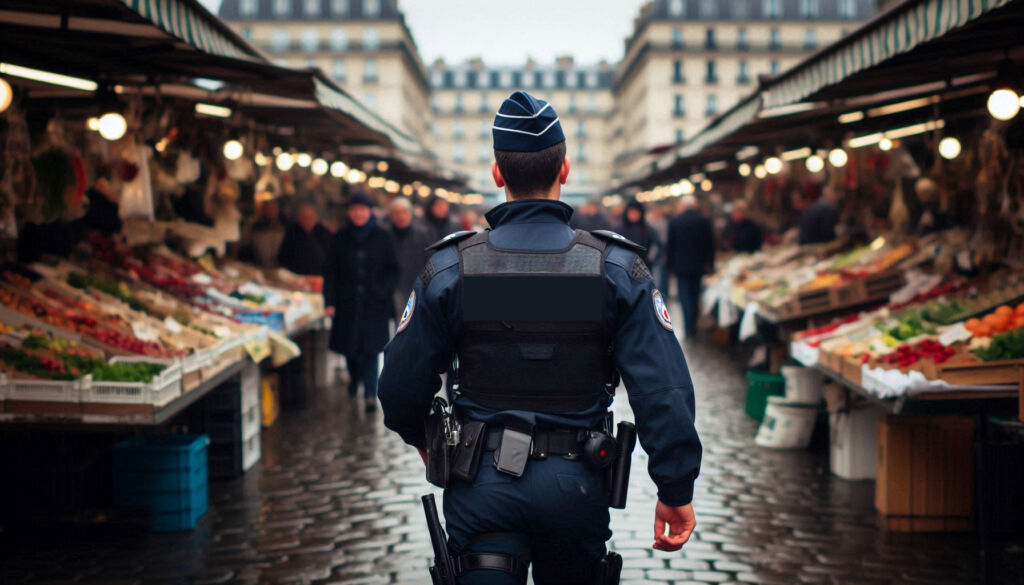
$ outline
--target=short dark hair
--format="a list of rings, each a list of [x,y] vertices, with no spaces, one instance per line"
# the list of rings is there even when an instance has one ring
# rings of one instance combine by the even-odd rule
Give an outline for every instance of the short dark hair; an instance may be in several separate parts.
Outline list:
[[[550,189],[557,180],[566,154],[566,146],[564,141],[536,152],[516,152],[495,150],[495,159],[509,191],[514,198],[522,198],[545,192]]]

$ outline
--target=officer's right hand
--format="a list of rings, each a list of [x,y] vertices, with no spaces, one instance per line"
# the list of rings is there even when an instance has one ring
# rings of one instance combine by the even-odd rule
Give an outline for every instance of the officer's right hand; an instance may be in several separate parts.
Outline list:
[[[692,504],[678,507],[673,507],[663,503],[659,500],[656,504],[654,533],[655,539],[653,548],[664,551],[677,551],[687,542],[696,525],[696,521]],[[665,534],[666,524],[668,525],[668,535]]]

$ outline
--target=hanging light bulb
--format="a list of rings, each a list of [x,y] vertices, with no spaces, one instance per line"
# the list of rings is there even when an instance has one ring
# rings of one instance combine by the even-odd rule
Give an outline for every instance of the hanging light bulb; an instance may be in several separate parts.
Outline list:
[[[382,160],[383,161],[379,161],[376,165],[376,169],[380,172],[385,172],[389,169],[389,165],[387,162]]]
[[[334,177],[339,179],[344,177],[348,170],[347,166],[344,162],[340,161],[334,161],[330,166],[330,174]]]
[[[261,167],[265,166],[269,163],[271,159],[266,155],[261,152],[257,152],[254,156],[254,161],[257,166]]]
[[[812,155],[806,159],[805,164],[807,170],[812,173],[817,173],[823,170],[825,164],[823,159],[819,156],[815,154],[816,155]]]
[[[688,179],[684,179],[680,182],[682,195],[690,195],[694,193],[695,189],[695,185]]]
[[[776,157],[768,157],[764,162],[764,166],[766,170],[769,174],[776,174],[782,171],[783,167],[783,164],[780,158]]]
[[[11,104],[13,100],[13,91],[9,83],[4,79],[0,78],[0,113],[4,112]]]
[[[961,145],[958,139],[954,137],[945,137],[940,142],[938,147],[940,155],[947,160],[955,159],[961,153]]]
[[[892,149],[893,143],[891,139],[887,138],[882,138],[878,144],[879,149],[883,151],[888,151]]]
[[[713,186],[712,180],[706,178],[700,182],[700,186],[702,191],[707,192],[711,190]]]
[[[758,164],[754,169],[754,174],[756,178],[761,179],[765,179],[768,173],[764,165]]]
[[[225,158],[232,161],[237,160],[244,154],[244,146],[237,140],[232,139],[226,142],[223,147],[223,154]]]
[[[829,163],[836,168],[842,168],[848,163],[848,156],[844,149],[836,148],[829,152],[828,157]]]
[[[298,166],[302,168],[306,168],[310,166],[312,162],[312,156],[308,153],[300,153],[295,157],[295,161]]]
[[[1001,88],[992,92],[987,101],[987,109],[991,116],[999,120],[1005,121],[1013,118],[1018,114],[1021,109],[1021,96],[1011,89],[1005,88]]]
[[[743,177],[749,177],[752,171],[751,166],[747,163],[741,163],[738,168],[738,173]]]
[[[91,117],[87,119],[86,124],[87,129],[93,131],[99,131],[99,117]]]
[[[311,169],[313,173],[318,176],[323,176],[328,172],[329,168],[329,164],[326,160],[321,158],[317,158],[311,162]]]
[[[277,168],[282,172],[287,172],[292,168],[295,163],[295,157],[287,152],[282,152],[277,155],[275,163]]]
[[[123,137],[127,129],[127,124],[125,119],[121,114],[114,112],[104,114],[98,119],[98,133],[105,139],[111,141],[118,140]]]

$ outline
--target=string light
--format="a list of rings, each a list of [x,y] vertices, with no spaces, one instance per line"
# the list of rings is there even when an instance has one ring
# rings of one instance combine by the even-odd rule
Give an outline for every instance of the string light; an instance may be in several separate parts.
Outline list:
[[[308,153],[300,153],[295,157],[295,161],[298,166],[302,168],[306,168],[310,166],[312,162],[312,156]]]
[[[987,109],[991,116],[1002,121],[1006,121],[1015,117],[1021,111],[1021,96],[1011,89],[1005,88],[1001,88],[992,92],[987,101]]]
[[[277,155],[275,163],[277,168],[282,172],[290,171],[295,163],[295,157],[287,152],[282,152]]]
[[[829,152],[828,157],[829,163],[836,168],[842,168],[848,163],[848,156],[844,149],[836,148]]]
[[[704,179],[700,184],[702,191],[707,192],[711,190],[713,186],[712,180],[708,179]]]
[[[244,154],[244,146],[237,140],[228,140],[223,147],[223,153],[225,158],[232,161],[237,160]]]
[[[99,117],[91,117],[87,119],[86,124],[87,129],[94,131],[99,131]]]
[[[334,161],[330,166],[330,172],[332,177],[339,178],[343,178],[346,174],[348,170],[347,166],[344,162],[340,161]]]
[[[383,161],[379,161],[376,165],[376,169],[380,172],[385,172],[389,169],[389,165],[387,162],[382,160]]]
[[[328,173],[329,168],[329,164],[324,158],[318,158],[312,161],[311,166],[312,173],[318,176],[322,176]]]
[[[782,160],[777,157],[768,157],[764,162],[764,167],[766,171],[770,174],[777,174],[782,171],[783,165]]]
[[[13,90],[9,83],[4,79],[0,78],[0,113],[1,113],[8,109],[13,100]]]
[[[891,139],[887,138],[882,138],[878,144],[879,149],[883,151],[888,151],[892,149],[893,143]]]
[[[768,173],[764,165],[758,164],[754,169],[754,173],[755,177],[759,179],[763,179],[767,177]]]
[[[806,159],[805,164],[807,170],[812,173],[817,173],[823,170],[825,164],[823,159],[819,156],[815,154],[810,156]]]
[[[940,155],[947,160],[955,159],[960,153],[962,148],[959,140],[954,137],[945,137],[940,142],[938,147]]]
[[[743,177],[749,177],[752,171],[751,166],[747,163],[741,163],[738,168],[738,173]]]
[[[270,163],[270,158],[261,152],[257,152],[254,156],[254,161],[256,165],[261,167],[265,166]]]
[[[121,114],[114,112],[104,114],[98,119],[98,132],[105,140],[112,141],[118,140],[125,135],[127,128],[127,124],[125,119]]]

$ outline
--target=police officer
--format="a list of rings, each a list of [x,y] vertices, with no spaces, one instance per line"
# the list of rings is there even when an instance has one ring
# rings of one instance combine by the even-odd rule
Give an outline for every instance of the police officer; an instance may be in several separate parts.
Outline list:
[[[581,458],[586,431],[608,429],[608,411],[619,374],[626,385],[641,444],[649,456],[649,472],[658,489],[653,548],[666,551],[679,550],[696,525],[691,502],[702,450],[694,425],[694,398],[691,378],[664,302],[639,254],[643,249],[614,233],[575,231],[568,225],[573,209],[557,199],[570,171],[563,131],[552,105],[519,90],[503,101],[492,126],[496,159],[491,168],[497,187],[505,189],[507,201],[485,215],[492,229],[481,234],[458,231],[430,247],[434,253],[414,287],[393,339],[387,344],[379,391],[385,425],[426,456],[425,422],[443,373],[447,373],[447,393],[465,427],[475,421],[487,424],[477,441],[481,452],[473,481],[452,481],[445,491],[444,508],[451,552],[466,559],[459,584],[525,583],[525,567],[531,563],[537,584],[590,584],[611,533],[604,473]]]

